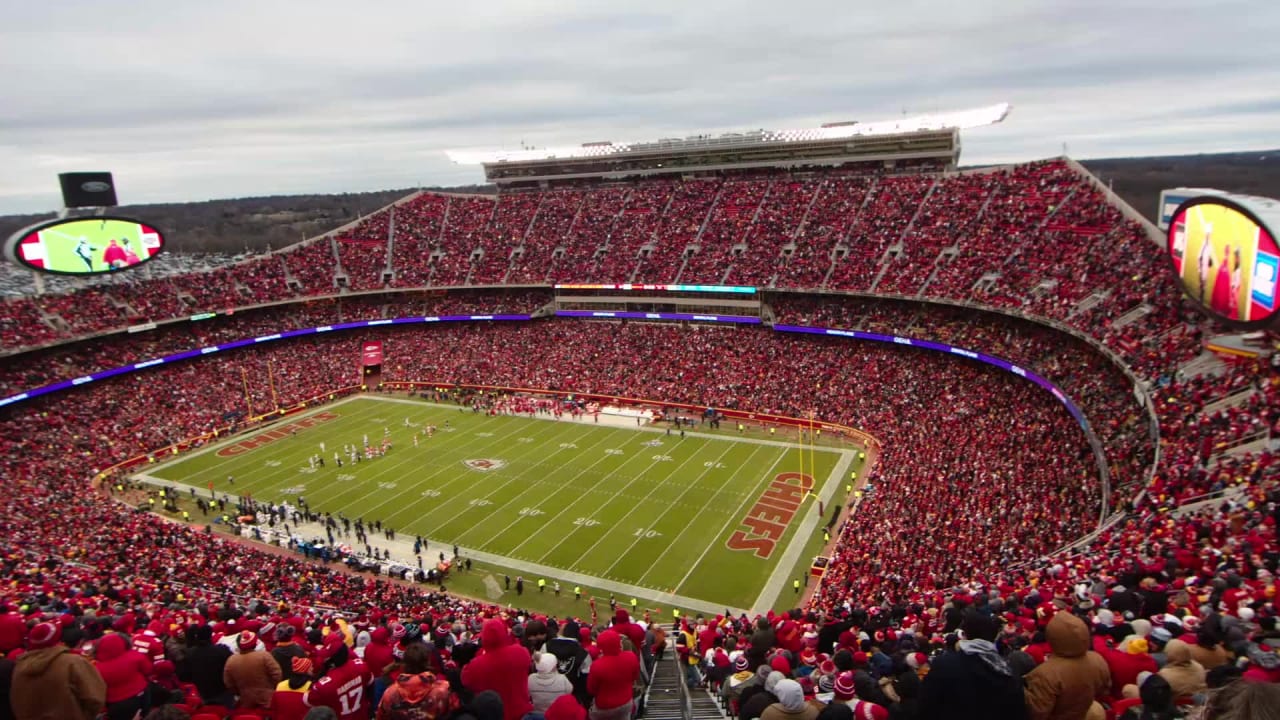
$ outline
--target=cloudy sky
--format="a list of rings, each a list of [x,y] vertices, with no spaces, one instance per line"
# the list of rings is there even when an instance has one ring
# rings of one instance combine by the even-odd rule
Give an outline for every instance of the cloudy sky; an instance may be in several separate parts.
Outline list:
[[[1280,139],[1280,3],[1263,0],[1023,0],[763,1],[682,0],[481,0],[476,2],[283,0],[51,0],[3,3],[0,27],[0,213],[47,211],[57,206],[56,173],[71,170],[113,170],[124,202],[159,202],[284,193],[354,191],[478,181],[480,169],[451,165],[441,152],[446,148],[568,144],[597,140],[642,140],[704,132],[811,126],[833,120],[878,120],[899,115],[1012,102],[1014,110],[1004,124],[965,134],[964,163],[1018,161],[1059,154],[1064,143],[1077,158],[1276,148]]]

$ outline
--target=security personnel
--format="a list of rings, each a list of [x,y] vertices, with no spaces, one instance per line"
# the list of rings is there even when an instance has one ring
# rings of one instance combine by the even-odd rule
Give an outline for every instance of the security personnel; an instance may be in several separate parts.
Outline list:
[[[545,578],[540,578],[538,582],[539,592],[541,593],[545,591],[546,582]]]
[[[793,585],[795,593],[798,594],[801,588],[801,580],[797,579],[793,581]]]

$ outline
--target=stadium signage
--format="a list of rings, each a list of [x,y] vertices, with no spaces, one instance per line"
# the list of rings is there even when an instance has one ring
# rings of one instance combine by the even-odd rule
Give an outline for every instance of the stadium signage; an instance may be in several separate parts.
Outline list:
[[[632,291],[693,292],[745,294],[756,294],[757,290],[754,286],[700,285],[670,284],[611,284],[576,283],[572,284],[557,284],[553,287],[557,290],[597,290]]]
[[[38,223],[24,228],[12,235],[6,244],[5,253],[15,263],[38,272],[65,275],[89,276],[107,274],[132,269],[146,263],[162,251],[165,243],[163,235],[158,229],[134,219],[116,216],[94,216],[57,219]]]
[[[299,419],[226,446],[218,450],[216,455],[220,457],[234,457],[284,438],[292,436],[295,432],[322,424],[337,419],[339,414],[329,411],[324,411],[308,417]]]
[[[766,559],[770,557],[805,498],[813,488],[813,477],[807,474],[790,472],[777,475],[769,484],[741,522],[741,527],[732,534],[726,544],[731,551],[751,551],[759,558]]]
[[[554,314],[559,317],[597,317],[627,319],[648,319],[713,322],[740,324],[761,324],[761,318],[753,316],[718,315],[707,315],[675,312],[667,313],[660,313],[625,311],[558,310]]]

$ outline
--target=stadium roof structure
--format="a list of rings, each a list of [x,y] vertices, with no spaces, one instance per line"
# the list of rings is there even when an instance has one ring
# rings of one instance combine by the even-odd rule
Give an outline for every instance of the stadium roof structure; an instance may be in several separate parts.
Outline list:
[[[955,112],[929,114],[882,121],[833,123],[813,128],[753,131],[738,133],[708,134],[640,142],[591,142],[573,146],[510,150],[447,150],[446,154],[455,164],[482,165],[489,181],[508,186],[641,176],[697,172],[875,162],[924,161],[953,166],[959,161],[959,130],[1000,123],[1012,109],[1007,102],[994,105]]]

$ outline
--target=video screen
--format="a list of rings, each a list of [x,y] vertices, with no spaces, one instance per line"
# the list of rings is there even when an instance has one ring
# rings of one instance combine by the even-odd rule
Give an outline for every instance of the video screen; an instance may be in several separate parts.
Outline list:
[[[163,250],[163,235],[157,229],[130,219],[109,217],[67,219],[40,225],[20,231],[12,242],[10,255],[20,264],[44,272],[74,275],[96,275],[124,270],[144,263]]]
[[[1187,201],[1175,212],[1169,227],[1169,251],[1175,270],[1187,295],[1212,313],[1229,322],[1258,325],[1269,321],[1275,313],[1277,276],[1280,271],[1280,253],[1273,235],[1246,211],[1223,199],[1202,197]]]

